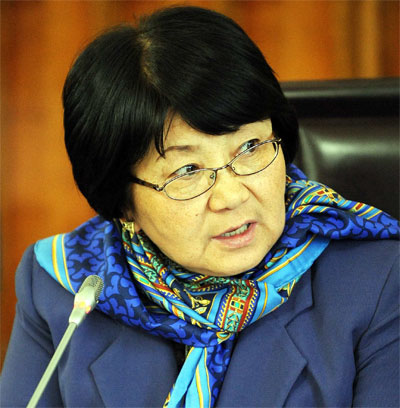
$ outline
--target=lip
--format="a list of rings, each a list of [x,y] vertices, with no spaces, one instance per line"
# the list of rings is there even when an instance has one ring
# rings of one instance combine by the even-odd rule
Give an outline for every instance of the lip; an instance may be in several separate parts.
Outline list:
[[[213,237],[212,239],[227,247],[232,248],[239,248],[247,246],[252,242],[255,236],[255,231],[257,223],[253,221],[248,221],[244,223],[235,228],[232,228],[224,232],[220,235]],[[239,228],[245,224],[251,224],[247,230],[240,234],[228,237],[221,236],[225,233],[233,231]]]

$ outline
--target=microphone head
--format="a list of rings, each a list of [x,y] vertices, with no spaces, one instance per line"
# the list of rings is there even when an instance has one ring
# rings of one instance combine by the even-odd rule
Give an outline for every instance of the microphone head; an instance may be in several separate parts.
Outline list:
[[[103,280],[99,276],[95,275],[89,275],[84,281],[81,286],[79,290],[76,294],[74,300],[74,306],[73,310],[70,315],[69,319],[69,323],[75,323],[77,326],[83,321],[87,314],[91,312],[95,307],[104,285]]]
[[[90,275],[85,279],[80,288],[78,292],[78,293],[82,292],[85,288],[89,287],[93,288],[94,292],[95,302],[97,303],[104,286],[104,283],[102,279],[97,275]]]

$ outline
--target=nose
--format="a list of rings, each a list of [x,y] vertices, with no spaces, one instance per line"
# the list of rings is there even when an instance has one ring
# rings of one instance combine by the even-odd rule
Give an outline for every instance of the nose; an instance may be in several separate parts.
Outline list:
[[[244,183],[246,177],[237,176],[229,167],[218,171],[216,180],[214,185],[210,191],[211,191],[208,204],[211,211],[218,212],[224,210],[232,210],[238,207],[249,199],[251,193]]]

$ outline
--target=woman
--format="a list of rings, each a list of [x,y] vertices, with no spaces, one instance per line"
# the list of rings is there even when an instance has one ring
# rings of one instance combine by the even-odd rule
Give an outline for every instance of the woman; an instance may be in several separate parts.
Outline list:
[[[326,186],[310,181],[292,164],[299,134],[296,118],[261,52],[232,20],[212,11],[187,6],[160,10],[137,24],[117,27],[96,38],[79,56],[68,75],[63,94],[66,145],[77,185],[99,215],[70,233],[42,240],[26,252],[16,275],[18,308],[2,378],[2,406],[25,406],[66,328],[74,294],[88,275],[97,274],[104,280],[104,289],[96,309],[77,330],[41,400],[42,406],[182,406],[191,407],[238,406],[398,406],[398,323],[396,254],[399,231],[398,221],[370,206],[345,200]]]

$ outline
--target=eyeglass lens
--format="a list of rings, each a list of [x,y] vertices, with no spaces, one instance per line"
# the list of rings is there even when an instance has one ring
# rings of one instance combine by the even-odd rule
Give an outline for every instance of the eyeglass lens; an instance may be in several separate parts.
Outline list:
[[[165,193],[171,198],[181,200],[185,200],[190,199],[202,194],[212,187],[215,182],[216,174],[214,170],[201,169],[189,173],[172,181],[165,186]],[[261,144],[249,149],[238,156],[231,164],[232,170],[238,175],[250,175],[262,171],[270,165],[276,157],[278,150],[278,143],[274,142]]]

